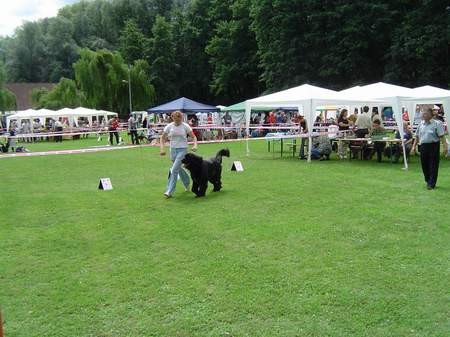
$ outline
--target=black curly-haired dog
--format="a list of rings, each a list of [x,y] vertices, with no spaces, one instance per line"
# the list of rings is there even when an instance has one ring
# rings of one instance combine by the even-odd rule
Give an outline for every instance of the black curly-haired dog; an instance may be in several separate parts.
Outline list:
[[[228,149],[222,149],[217,152],[216,156],[204,161],[202,157],[192,153],[187,153],[182,161],[184,167],[190,171],[192,180],[193,182],[191,191],[198,197],[204,197],[207,189],[208,181],[214,185],[213,192],[219,192],[222,186],[221,180],[222,162],[222,156],[230,157],[230,153]]]

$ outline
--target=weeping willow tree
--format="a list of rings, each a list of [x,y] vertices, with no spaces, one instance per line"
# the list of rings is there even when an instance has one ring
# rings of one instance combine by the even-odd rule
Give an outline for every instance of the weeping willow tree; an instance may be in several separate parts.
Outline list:
[[[122,116],[126,116],[129,111],[129,96],[128,79],[131,78],[132,98],[133,107],[142,109],[153,104],[155,95],[154,88],[150,83],[148,75],[148,65],[145,61],[141,60],[136,61],[130,68],[125,64],[120,54],[116,52],[111,52],[106,50],[94,51],[87,49],[80,50],[80,59],[74,64],[75,78],[77,84],[86,99],[86,105],[91,108],[102,109],[118,112]]]
[[[0,111],[4,112],[5,111],[11,111],[16,109],[16,97],[12,92],[5,88],[1,89],[0,90]]]
[[[7,89],[3,87],[5,82],[6,77],[4,68],[3,63],[0,62],[0,111],[5,112],[3,111],[8,111],[15,110],[16,108],[16,98],[14,94],[10,91]]]
[[[149,65],[146,61],[142,60],[136,60],[130,70],[131,88],[132,94],[132,98],[133,110],[137,111],[147,109],[155,103],[156,99],[155,90],[153,85],[149,84],[149,75],[150,69]]]
[[[50,91],[45,88],[41,88],[33,90],[32,95],[32,99],[33,107],[38,108],[58,109],[66,107],[73,108],[85,105],[85,99],[84,95],[77,87],[75,81],[65,78],[61,78],[58,84]]]

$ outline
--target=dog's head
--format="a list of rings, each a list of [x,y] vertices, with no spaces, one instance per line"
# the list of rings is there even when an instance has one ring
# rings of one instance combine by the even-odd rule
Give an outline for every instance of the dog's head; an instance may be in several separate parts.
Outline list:
[[[182,163],[186,169],[190,170],[201,167],[202,161],[203,163],[203,158],[193,153],[187,153],[182,161]]]

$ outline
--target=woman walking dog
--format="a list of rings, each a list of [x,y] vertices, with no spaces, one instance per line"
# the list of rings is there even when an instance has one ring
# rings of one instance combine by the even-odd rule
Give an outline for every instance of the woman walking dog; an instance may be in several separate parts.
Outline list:
[[[190,126],[186,123],[182,122],[183,115],[182,115],[181,111],[176,111],[171,114],[172,122],[165,127],[160,140],[160,152],[161,156],[165,156],[165,142],[170,138],[170,155],[172,163],[173,163],[171,168],[166,190],[164,194],[166,198],[172,197],[176,187],[177,180],[179,175],[186,190],[188,190],[190,181],[189,176],[185,170],[181,166],[188,149],[188,136],[193,138],[194,144],[191,150],[195,152],[197,148],[197,139]]]

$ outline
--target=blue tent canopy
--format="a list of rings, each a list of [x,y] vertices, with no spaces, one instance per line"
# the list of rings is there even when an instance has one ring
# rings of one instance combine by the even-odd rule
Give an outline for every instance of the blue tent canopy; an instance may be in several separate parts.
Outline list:
[[[178,110],[186,114],[194,114],[198,112],[216,112],[220,110],[214,106],[212,106],[197,102],[184,97],[175,100],[147,110],[147,112],[152,113],[167,113],[172,112]]]

